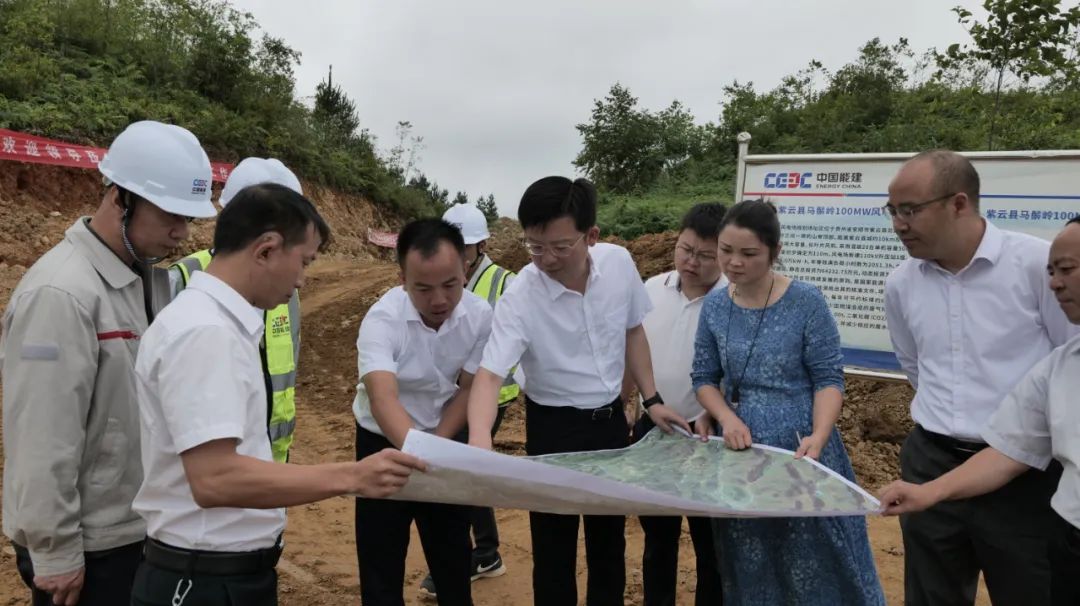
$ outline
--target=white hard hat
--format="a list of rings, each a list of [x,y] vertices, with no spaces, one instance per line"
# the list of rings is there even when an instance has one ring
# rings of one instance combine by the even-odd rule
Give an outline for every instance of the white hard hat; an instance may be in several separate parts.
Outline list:
[[[217,213],[211,201],[211,186],[212,172],[210,162],[198,139],[189,131],[181,127],[153,121],[139,121],[131,124],[117,136],[98,166],[101,173],[112,183],[145,199],[167,212],[186,217],[204,218],[213,216]]]
[[[219,202],[222,207],[228,204],[239,191],[249,186],[265,183],[275,183],[289,188],[302,195],[303,191],[299,180],[293,172],[277,159],[269,158],[248,157],[237,164],[228,177],[219,198]]]
[[[458,227],[462,233],[466,245],[475,244],[490,238],[485,215],[477,207],[470,204],[458,204],[453,206],[444,213],[443,220]]]

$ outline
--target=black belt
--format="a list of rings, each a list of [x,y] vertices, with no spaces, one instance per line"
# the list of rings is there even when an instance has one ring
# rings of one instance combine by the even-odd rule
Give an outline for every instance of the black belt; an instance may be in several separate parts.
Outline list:
[[[150,564],[163,569],[188,575],[199,574],[225,576],[236,576],[253,574],[270,570],[276,566],[282,551],[280,543],[270,548],[247,552],[219,552],[192,550],[174,547],[153,539],[147,539],[144,549],[144,558]]]
[[[613,401],[601,407],[590,409],[584,409],[571,406],[549,406],[538,403],[526,397],[527,405],[538,407],[546,413],[553,414],[559,414],[579,418],[583,417],[593,421],[605,420],[609,420],[617,414],[622,414],[623,408],[623,402],[621,397],[616,397]]]
[[[956,451],[966,456],[970,456],[988,447],[987,443],[962,440],[942,434],[931,432],[917,424],[916,427],[928,440],[942,448],[949,450]]]

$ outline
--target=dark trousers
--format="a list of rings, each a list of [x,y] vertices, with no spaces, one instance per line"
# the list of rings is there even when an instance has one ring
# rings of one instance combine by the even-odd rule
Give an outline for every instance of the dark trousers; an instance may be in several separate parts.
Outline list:
[[[676,600],[679,542],[682,529],[682,517],[670,516],[641,516],[639,520],[644,533],[644,547],[642,568],[645,606],[675,606]],[[694,601],[695,606],[722,606],[721,580],[714,544],[711,520],[707,518],[687,517],[689,529],[695,553],[697,580]],[[633,436],[634,441],[638,440],[656,426],[645,413],[634,427]]]
[[[132,606],[231,606],[243,605],[262,606],[274,606],[278,605],[276,569],[271,568],[260,572],[236,576],[201,574],[193,574],[165,569],[144,561],[138,568],[130,602]]]
[[[355,532],[362,604],[366,606],[404,606],[403,590],[406,558],[410,537],[410,524],[415,520],[426,560],[433,580],[438,590],[438,604],[446,606],[468,606],[472,605],[470,584],[469,507],[455,505],[380,499],[356,498],[355,511]],[[357,426],[356,459],[360,460],[392,445],[386,438]]]
[[[474,543],[472,549],[474,559],[488,562],[498,554],[499,538],[494,509],[487,507],[470,507],[469,518]],[[492,440],[500,427],[506,411],[506,406],[499,406],[491,431]],[[463,443],[468,443],[468,428],[466,426],[454,439]]]
[[[995,606],[1024,606],[1050,604],[1050,568],[1048,554],[1049,542],[1054,533],[1056,516],[1048,504],[1061,476],[1061,466],[1056,462],[1045,472],[1034,470],[1027,472],[995,492],[969,499],[942,503],[920,513],[903,515],[900,520],[905,549],[905,603],[909,606],[969,606],[974,604],[979,571],[983,573],[990,597]],[[922,483],[935,479],[960,465],[975,453],[948,445],[943,437],[916,426],[901,448],[901,475],[906,482]]]
[[[84,553],[85,570],[83,586],[79,596],[78,606],[114,606],[118,604],[127,604],[131,598],[132,587],[138,565],[142,556],[142,542],[111,549]],[[33,583],[34,571],[28,550],[21,546],[12,544],[15,551],[17,569],[23,581],[31,590],[31,606],[52,606],[53,602],[51,595],[36,588]]]
[[[533,580],[534,602],[537,606],[577,606],[576,564],[579,518],[584,517],[585,548],[588,573],[586,606],[622,605],[624,601],[625,577],[625,518],[621,516],[574,516],[530,512],[530,526],[533,555]],[[601,409],[594,411],[540,405],[526,398],[526,452],[530,456],[566,452],[621,448],[628,445],[629,434],[620,399]]]
[[[675,606],[676,595],[679,541],[682,524],[682,517],[664,517],[642,516],[639,520],[645,535],[643,560],[644,606]],[[695,554],[697,579],[694,602],[695,606],[721,606],[722,595],[719,568],[715,553],[711,522],[710,518],[687,517]]]
[[[1051,543],[1049,555],[1051,570],[1051,593],[1053,606],[1075,606],[1080,605],[1080,530],[1062,519],[1058,518],[1058,532]]]

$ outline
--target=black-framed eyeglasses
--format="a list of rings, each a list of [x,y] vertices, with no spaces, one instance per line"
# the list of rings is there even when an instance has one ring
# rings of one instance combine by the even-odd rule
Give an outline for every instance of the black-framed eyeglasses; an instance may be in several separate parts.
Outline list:
[[[549,246],[531,243],[527,240],[522,242],[522,244],[530,254],[535,257],[542,256],[546,251],[550,251],[555,257],[564,257],[569,255],[574,247],[587,235],[583,233],[572,244],[560,244]]]
[[[905,221],[909,221],[917,214],[926,207],[934,203],[948,199],[958,194],[960,192],[953,192],[929,200],[917,203],[902,203],[895,207],[889,204],[883,205],[883,210],[891,217],[898,217]]]
[[[678,244],[676,247],[676,251],[688,259],[695,259],[700,263],[712,263],[717,261],[718,257],[715,251],[707,251],[696,250],[689,246],[684,244]]]

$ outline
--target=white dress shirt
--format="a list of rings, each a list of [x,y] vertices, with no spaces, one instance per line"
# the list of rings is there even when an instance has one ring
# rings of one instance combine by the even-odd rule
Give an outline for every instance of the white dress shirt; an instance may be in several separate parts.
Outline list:
[[[227,284],[206,272],[197,272],[185,290],[159,314],[141,341],[135,369],[142,433],[141,449],[145,478],[132,506],[147,522],[148,536],[175,547],[211,551],[250,551],[272,547],[285,527],[285,509],[202,508],[195,503],[180,456],[183,452],[213,440],[236,439],[238,454],[272,462],[267,426],[267,399],[258,345],[264,329],[263,314]]]
[[[646,315],[642,323],[649,341],[655,384],[666,404],[686,419],[692,419],[704,411],[695,396],[690,377],[694,354],[694,341],[703,302],[707,294],[690,300],[680,287],[680,278],[677,271],[673,270],[648,279],[645,283],[645,288],[654,309]],[[729,283],[722,273],[719,279],[709,292],[724,288]]]
[[[461,371],[475,374],[491,330],[492,309],[485,300],[468,291],[464,292],[461,300],[437,331],[424,324],[419,313],[402,287],[398,286],[390,290],[372,306],[361,323],[357,341],[359,378],[373,371],[385,371],[396,375],[399,400],[417,430],[431,432],[438,426],[445,405],[458,390],[457,380]],[[370,399],[361,379],[353,405],[354,414],[361,428],[385,436],[372,415]]]
[[[1080,338],[1074,338],[1065,345],[1057,349],[1035,366],[1008,396],[991,418],[982,435],[986,442],[1012,459],[1045,471],[1052,457],[1061,462],[1064,470],[1057,489],[1051,500],[1051,505],[1059,515],[1075,527],[1080,528],[1080,409],[1076,397],[1080,390]]]
[[[1077,332],[1077,327],[1069,324],[1050,290],[1046,268],[1050,243],[1033,236],[1001,230],[987,221],[984,236],[970,264],[953,275],[935,262],[909,258],[892,271],[886,282],[885,304],[890,335],[897,358],[916,391],[911,413],[914,420],[928,431],[977,442],[984,425],[1006,395],[1033,365]]]
[[[590,248],[589,275],[584,295],[568,289],[532,264],[525,267],[497,304],[491,338],[483,353],[482,367],[501,377],[519,361],[527,378],[526,393],[534,402],[549,406],[572,406],[584,409],[596,408],[609,404],[619,395],[625,366],[626,331],[641,324],[651,305],[632,258],[626,249],[612,244],[600,243]]]

